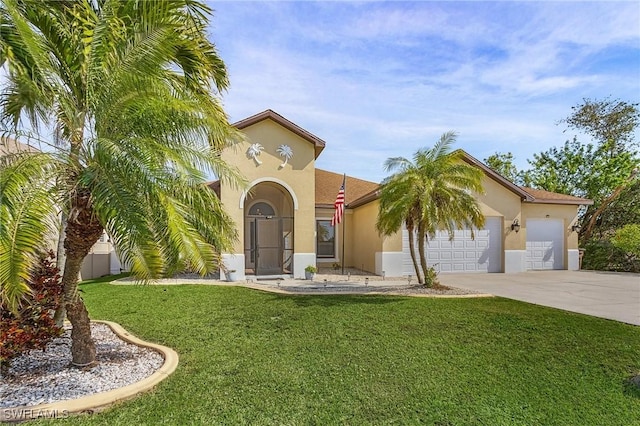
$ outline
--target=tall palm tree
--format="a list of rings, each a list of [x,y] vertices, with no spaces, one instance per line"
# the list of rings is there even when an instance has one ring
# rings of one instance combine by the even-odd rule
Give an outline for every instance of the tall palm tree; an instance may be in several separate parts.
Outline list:
[[[55,233],[55,217],[59,210],[64,211],[66,264],[63,272],[64,302],[72,328],[72,356],[74,365],[89,365],[95,362],[95,346],[91,338],[89,316],[78,291],[78,274],[83,260],[105,229],[124,263],[129,264],[134,275],[144,280],[165,276],[187,268],[206,274],[218,268],[222,251],[230,248],[237,237],[236,228],[213,192],[204,185],[210,172],[235,185],[243,184],[239,173],[222,162],[220,152],[240,136],[227,121],[218,96],[228,85],[226,70],[214,46],[205,36],[211,9],[201,2],[190,0],[155,2],[124,2],[116,0],[41,0],[4,0],[0,5],[0,64],[7,70],[8,81],[0,94],[0,118],[10,132],[18,133],[25,117],[36,132],[55,128],[52,148],[36,155],[18,154],[3,158],[0,166],[0,292],[3,301],[14,309],[27,288],[24,280],[47,233]]]
[[[442,135],[440,139],[432,149],[420,149],[414,155],[412,161],[402,157],[389,158],[385,163],[385,170],[397,172],[384,180],[381,189],[377,228],[382,235],[389,235],[399,231],[404,223],[408,231],[411,256],[419,283],[423,283],[429,286],[433,284],[433,274],[430,274],[425,254],[425,246],[429,238],[434,238],[437,231],[447,231],[451,240],[454,238],[454,230],[464,228],[479,228],[484,226],[484,217],[481,212],[477,200],[471,193],[482,193],[482,171],[462,161],[463,151],[450,151],[456,137],[456,132],[447,132]],[[416,258],[414,246],[414,233],[417,237],[420,265]]]

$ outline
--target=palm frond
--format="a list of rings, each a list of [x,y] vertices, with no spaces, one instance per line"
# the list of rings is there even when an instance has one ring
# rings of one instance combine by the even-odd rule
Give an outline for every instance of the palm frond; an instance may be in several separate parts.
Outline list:
[[[56,172],[57,162],[51,155],[44,153],[20,153],[0,158],[0,296],[10,309],[15,310],[23,294],[30,290],[26,282],[30,269],[34,266],[40,252],[45,248],[47,237],[55,235],[57,223],[56,218],[57,212],[55,194],[52,190],[52,177]]]

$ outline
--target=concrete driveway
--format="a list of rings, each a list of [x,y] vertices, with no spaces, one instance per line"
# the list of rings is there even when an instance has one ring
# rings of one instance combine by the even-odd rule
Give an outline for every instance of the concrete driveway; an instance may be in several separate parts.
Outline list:
[[[498,296],[613,320],[640,326],[640,274],[613,273],[586,271],[530,271],[525,273],[511,274],[440,274],[438,278],[445,285],[481,291]]]

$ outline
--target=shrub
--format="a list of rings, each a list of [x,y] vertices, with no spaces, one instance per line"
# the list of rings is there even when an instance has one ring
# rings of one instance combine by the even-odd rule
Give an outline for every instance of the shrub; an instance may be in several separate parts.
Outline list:
[[[53,315],[62,298],[62,284],[58,269],[51,263],[55,255],[50,251],[41,256],[38,266],[31,274],[28,284],[31,289],[31,293],[27,295],[18,308],[17,312],[12,312],[0,302],[0,369],[6,369],[13,358],[35,349],[45,349],[46,345],[54,338],[63,334],[62,328],[56,326]]]
[[[617,247],[608,239],[593,239],[585,244],[585,252],[581,269],[626,272],[640,272],[640,261],[631,257],[623,250]]]
[[[630,256],[640,258],[640,225],[636,224],[628,224],[616,231],[611,241],[614,246],[619,249],[622,250]]]
[[[427,268],[425,276],[425,281],[424,285],[427,287],[436,287],[440,285],[440,283],[438,279],[437,280],[438,272],[435,268],[436,265]]]

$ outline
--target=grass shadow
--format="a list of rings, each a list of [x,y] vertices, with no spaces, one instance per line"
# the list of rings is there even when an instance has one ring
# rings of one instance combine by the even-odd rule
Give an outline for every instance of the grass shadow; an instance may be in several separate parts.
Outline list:
[[[288,294],[284,295],[273,295],[284,298],[292,298],[298,307],[316,307],[318,306],[325,307],[354,305],[358,304],[369,305],[384,305],[396,303],[407,299],[404,297],[359,294],[329,295],[319,295],[315,294],[311,295],[301,294]]]
[[[632,376],[624,380],[623,385],[623,394],[627,396],[635,398],[640,399],[640,374]]]
[[[105,283],[117,280],[118,279],[130,276],[130,272],[123,272],[123,273],[112,275],[106,275],[98,278],[80,281],[79,285],[85,285],[90,284]]]

